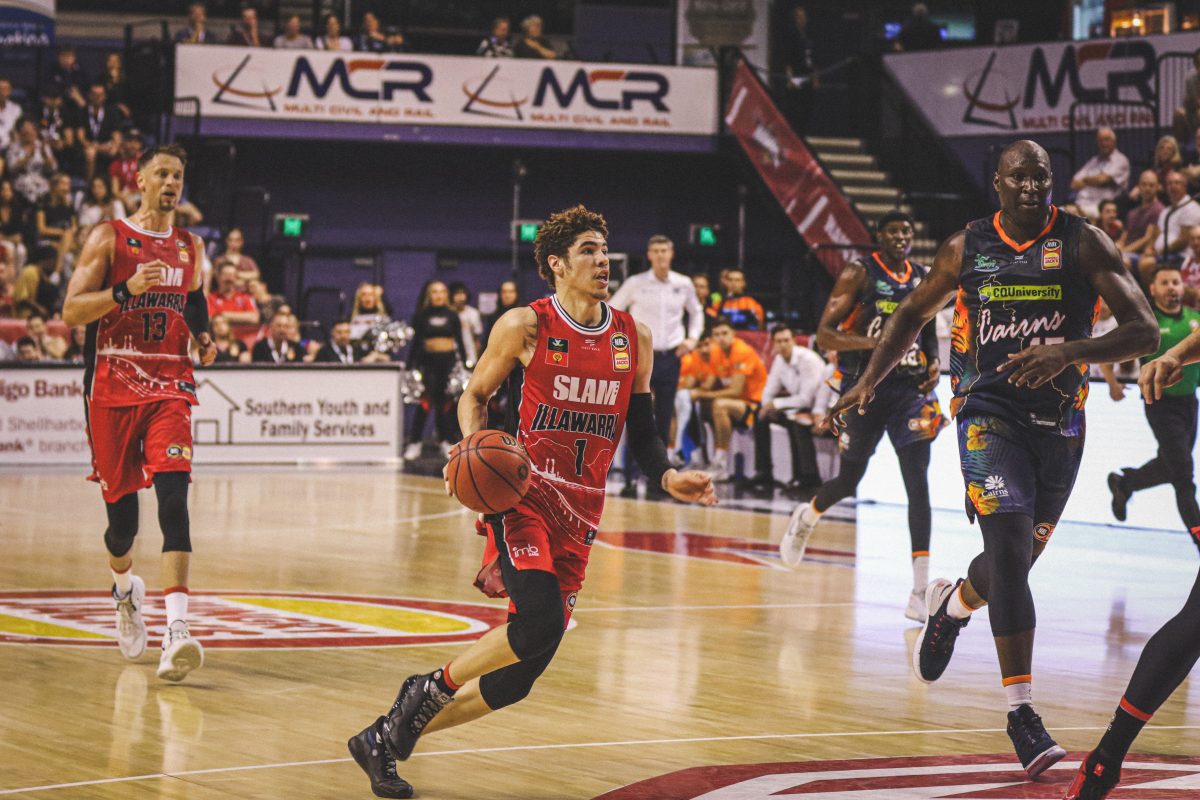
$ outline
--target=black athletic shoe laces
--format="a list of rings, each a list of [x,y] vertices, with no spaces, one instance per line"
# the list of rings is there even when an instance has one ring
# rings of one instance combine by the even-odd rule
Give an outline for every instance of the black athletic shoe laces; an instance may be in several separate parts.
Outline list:
[[[418,737],[424,728],[443,707],[453,700],[453,695],[442,692],[436,685],[432,678],[428,678],[424,689],[425,695],[415,712],[409,725],[409,730]]]
[[[1036,777],[1066,755],[1065,750],[1058,746],[1046,730],[1039,715],[1026,703],[1008,713],[1007,732],[1022,765],[1031,777]]]
[[[402,686],[396,701],[383,726],[384,738],[392,754],[400,761],[407,760],[426,725],[449,703],[453,701],[453,695],[440,690],[433,679],[435,673],[410,676]]]

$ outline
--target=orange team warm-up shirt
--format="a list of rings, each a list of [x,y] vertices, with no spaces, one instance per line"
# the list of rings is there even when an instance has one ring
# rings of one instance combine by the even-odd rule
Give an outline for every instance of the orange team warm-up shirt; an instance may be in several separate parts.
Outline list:
[[[697,385],[703,384],[710,373],[709,365],[696,349],[684,355],[680,361],[680,375],[679,386],[683,387],[689,378],[694,379]]]
[[[718,345],[710,346],[709,365],[712,371],[723,384],[728,384],[735,374],[744,374],[746,378],[741,399],[748,402],[759,403],[767,380],[767,369],[755,349],[744,341],[735,338],[728,356]]]

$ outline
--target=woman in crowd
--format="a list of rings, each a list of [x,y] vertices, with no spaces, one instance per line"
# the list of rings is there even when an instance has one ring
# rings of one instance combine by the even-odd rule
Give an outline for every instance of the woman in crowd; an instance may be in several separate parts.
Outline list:
[[[242,342],[233,335],[229,320],[223,315],[219,314],[211,319],[211,332],[213,340],[217,348],[216,363],[250,363],[251,357],[249,350]]]
[[[124,218],[126,214],[123,203],[112,194],[109,182],[100,176],[96,176],[90,181],[79,208],[78,215],[79,226],[83,228],[88,228],[102,221],[110,221]]]
[[[127,79],[123,66],[121,54],[115,51],[107,54],[102,81],[106,89],[108,102],[116,107],[124,119],[128,120],[132,116],[128,101]]]
[[[48,177],[59,168],[49,143],[40,137],[38,127],[33,118],[25,117],[17,122],[13,141],[6,152],[6,167],[16,189],[30,205],[35,205],[49,192],[50,186]]]
[[[86,326],[75,326],[70,329],[68,346],[63,355],[63,360],[71,363],[80,364],[84,363],[84,349],[86,337]]]
[[[24,266],[27,256],[25,237],[29,228],[29,210],[24,198],[16,192],[12,181],[5,179],[0,181],[0,241],[6,242],[13,253],[12,265],[17,272]]]
[[[356,291],[351,316],[351,340],[359,340],[373,326],[388,319],[388,315],[383,300],[381,287],[365,282],[359,285]]]
[[[509,310],[519,305],[519,301],[517,283],[513,280],[505,280],[500,285],[498,291],[498,300],[496,309],[485,317],[484,322],[483,343],[481,351],[486,348],[486,344],[492,329],[500,317]]]
[[[479,310],[469,305],[470,293],[465,284],[456,281],[449,285],[450,305],[458,313],[462,327],[464,345],[466,357],[465,362],[468,367],[472,367],[476,362],[480,351],[483,331],[483,322]]]
[[[219,273],[221,267],[226,263],[231,264],[237,268],[240,285],[248,285],[250,280],[261,279],[260,269],[253,258],[243,253],[245,242],[242,231],[238,228],[231,228],[225,237],[225,252],[217,256],[213,263],[214,273]]]
[[[345,51],[353,50],[353,43],[349,38],[341,34],[341,22],[335,14],[327,13],[323,19],[323,34],[315,38],[314,45],[318,50]]]
[[[47,242],[61,248],[69,245],[77,224],[76,214],[70,198],[70,177],[62,173],[56,173],[51,180],[51,187],[49,195],[39,207],[35,215],[37,240]]]
[[[414,330],[409,367],[421,371],[425,392],[413,415],[413,422],[404,455],[405,460],[414,460],[420,456],[425,422],[430,409],[434,414],[437,437],[443,457],[447,457],[454,442],[461,438],[456,416],[456,398],[447,394],[449,378],[456,363],[465,358],[461,323],[457,314],[449,304],[449,291],[443,282],[434,280],[426,283],[422,291],[417,309],[411,324]]]

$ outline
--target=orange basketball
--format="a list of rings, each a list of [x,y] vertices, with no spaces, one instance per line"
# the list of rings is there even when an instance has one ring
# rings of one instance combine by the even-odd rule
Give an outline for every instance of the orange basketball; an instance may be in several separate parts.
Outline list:
[[[499,513],[512,508],[522,499],[529,487],[531,474],[529,458],[514,437],[502,431],[485,429],[475,432],[455,445],[450,454],[446,474],[452,494],[465,506],[480,513]]]

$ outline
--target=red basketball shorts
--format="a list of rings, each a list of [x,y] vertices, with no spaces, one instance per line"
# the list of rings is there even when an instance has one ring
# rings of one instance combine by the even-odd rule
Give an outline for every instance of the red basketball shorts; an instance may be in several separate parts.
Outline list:
[[[133,406],[111,407],[88,406],[88,432],[92,455],[92,473],[88,479],[100,483],[105,502],[112,503],[124,496],[150,486],[154,475],[161,472],[190,472],[192,465],[191,405],[183,399],[169,399]]]

